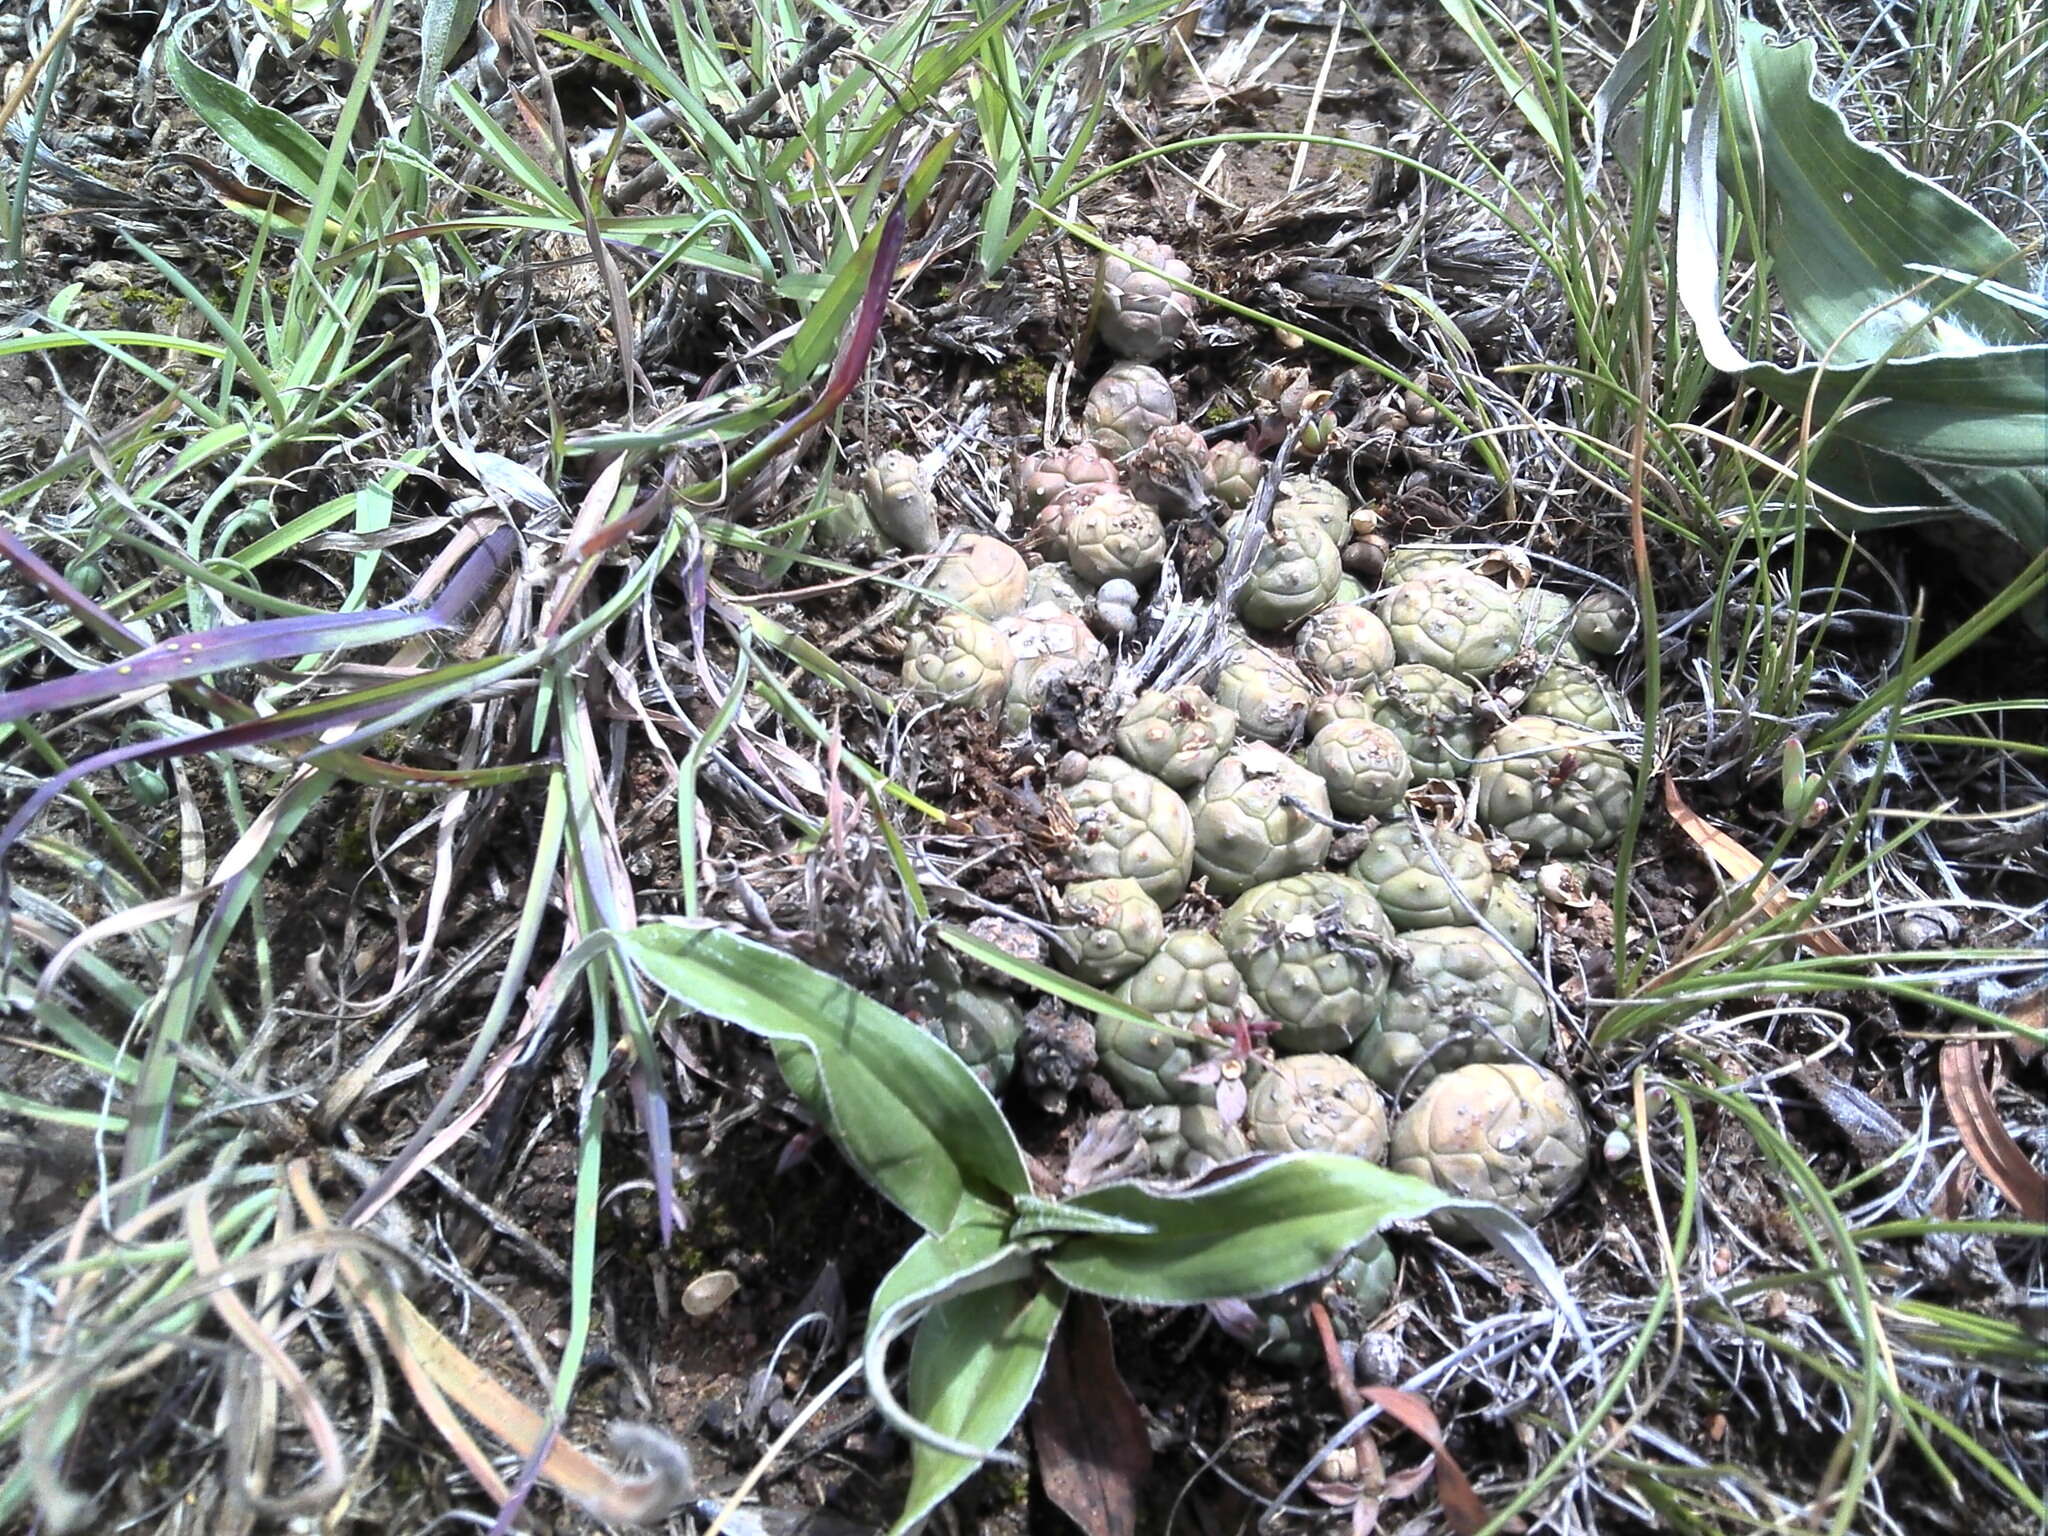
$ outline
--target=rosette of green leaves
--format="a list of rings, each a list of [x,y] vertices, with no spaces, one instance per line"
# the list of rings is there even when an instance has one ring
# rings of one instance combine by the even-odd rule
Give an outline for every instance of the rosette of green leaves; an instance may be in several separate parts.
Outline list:
[[[1329,1272],[1351,1250],[1388,1224],[1455,1210],[1523,1265],[1569,1317],[1578,1318],[1561,1275],[1525,1225],[1488,1204],[1448,1197],[1426,1182],[1349,1157],[1313,1152],[1246,1160],[1193,1187],[1165,1188],[1141,1181],[1106,1183],[1057,1202],[1034,1196],[1022,1152],[993,1100],[957,1057],[903,1016],[788,955],[705,921],[666,919],[615,937],[624,958],[652,988],[678,1004],[769,1040],[788,1086],[819,1119],[856,1170],[925,1231],[882,1283],[871,1303],[864,1348],[868,1388],[880,1412],[912,1442],[913,1476],[895,1534],[916,1528],[983,1460],[994,1459],[1037,1389],[1068,1295],[1077,1292],[1148,1304],[1193,1304],[1270,1295]],[[914,1329],[905,1405],[896,1399],[886,1368],[890,1345]]]

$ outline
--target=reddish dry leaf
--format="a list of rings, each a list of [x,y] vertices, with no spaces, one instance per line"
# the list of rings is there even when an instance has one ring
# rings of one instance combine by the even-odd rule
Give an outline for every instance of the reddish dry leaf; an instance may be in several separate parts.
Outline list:
[[[2014,1022],[2038,1033],[2048,1031],[2048,989],[2036,993],[2013,1004],[2007,1011]],[[2036,1040],[2015,1034],[2009,1042],[2022,1062],[2031,1062],[2043,1049]]]
[[[1755,882],[1750,900],[1754,909],[1765,916],[1773,916],[1796,903],[1798,898],[1774,877],[1765,873],[1763,863],[1729,834],[1707,822],[1682,799],[1674,781],[1668,774],[1664,780],[1664,802],[1669,815],[1726,877],[1740,884]],[[1845,958],[1851,951],[1832,934],[1820,929],[1808,929],[1798,934],[1798,941],[1813,953]],[[1733,937],[1741,926],[1739,922],[1720,929],[1692,947],[1691,954],[1701,953]]]
[[[1944,1044],[1940,1057],[1940,1077],[1943,1096],[1964,1145],[1978,1169],[2029,1222],[2048,1222],[2048,1176],[2036,1167],[2008,1133],[1999,1116],[1984,1077],[1984,1052],[1980,1040],[1954,1039]]]
[[[1083,1296],[1070,1301],[1030,1414],[1040,1478],[1049,1498],[1088,1536],[1134,1536],[1138,1528],[1138,1493],[1151,1465],[1152,1454],[1141,1412],[1116,1368],[1109,1327],[1099,1299]]]
[[[1470,1536],[1486,1527],[1491,1517],[1488,1510],[1445,1444],[1436,1415],[1428,1402],[1418,1394],[1397,1388],[1380,1386],[1363,1388],[1363,1396],[1425,1443],[1434,1454],[1438,1496],[1446,1518],[1458,1536]],[[1520,1522],[1511,1522],[1508,1529],[1521,1530]]]

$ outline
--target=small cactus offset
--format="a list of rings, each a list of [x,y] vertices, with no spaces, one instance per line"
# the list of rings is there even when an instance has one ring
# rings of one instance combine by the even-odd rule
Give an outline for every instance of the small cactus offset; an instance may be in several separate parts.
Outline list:
[[[1522,649],[1546,664],[1555,659],[1578,661],[1584,658],[1572,634],[1577,609],[1570,597],[1554,589],[1532,586],[1515,595],[1515,603],[1522,620]]]
[[[1469,923],[1485,902],[1494,883],[1494,870],[1481,842],[1447,829],[1426,828],[1419,832],[1405,821],[1375,828],[1349,873],[1370,888],[1396,929],[1405,930]]]
[[[1185,424],[1156,427],[1127,462],[1125,479],[1128,488],[1135,497],[1167,518],[1184,518],[1202,511],[1212,498],[1207,483],[1210,451],[1199,431]]]
[[[1093,444],[1085,442],[1072,447],[1019,457],[1014,485],[1021,510],[1037,514],[1067,492],[1083,488],[1110,488],[1120,483],[1116,465]]]
[[[1393,1301],[1399,1265],[1386,1240],[1374,1235],[1350,1250],[1328,1277],[1274,1295],[1211,1308],[1221,1326],[1262,1362],[1286,1369],[1298,1369],[1324,1359],[1320,1332],[1309,1313],[1310,1303],[1320,1303],[1340,1344],[1356,1342]]]
[[[1311,674],[1339,688],[1360,686],[1390,671],[1397,664],[1393,640],[1384,623],[1363,602],[1334,603],[1305,620],[1295,634],[1296,657]]]
[[[1022,557],[1006,543],[991,537],[972,533],[960,535],[933,568],[923,587],[935,598],[988,620],[1000,620],[1023,608],[1029,591],[1028,570]]]
[[[1273,748],[1258,742],[1241,742],[1231,749],[1187,802],[1192,813],[1195,868],[1216,894],[1233,898],[1257,884],[1316,869],[1326,860],[1333,836],[1327,787],[1316,775]]]
[[[1212,498],[1233,511],[1240,510],[1249,504],[1257,492],[1263,478],[1265,466],[1254,451],[1241,442],[1225,441],[1213,445],[1204,469],[1204,484]]]
[[[963,982],[938,996],[921,1021],[927,1030],[945,1042],[993,1095],[1001,1096],[1014,1070],[1016,1051],[1024,1029],[1024,1012],[1014,997],[993,987]]]
[[[1320,1151],[1355,1156],[1374,1162],[1384,1161],[1389,1145],[1389,1124],[1378,1090],[1360,1070],[1342,1057],[1324,1054],[1303,1054],[1284,1057],[1268,1067],[1250,1093],[1245,1126],[1246,1136],[1255,1149],[1274,1153]]]
[[[875,528],[895,545],[912,553],[926,553],[938,547],[939,535],[936,514],[929,488],[916,458],[895,449],[876,456],[861,483],[868,513]]]
[[[1296,474],[1285,477],[1281,482],[1274,510],[1276,518],[1283,516],[1307,516],[1315,522],[1334,544],[1341,546],[1352,538],[1353,504],[1349,495],[1338,486],[1313,476]]]
[[[1399,810],[1414,779],[1413,765],[1403,744],[1392,732],[1365,719],[1337,719],[1314,734],[1303,760],[1327,784],[1333,808],[1339,815],[1356,819],[1394,815]]]
[[[1197,686],[1188,684],[1141,694],[1119,722],[1116,735],[1117,751],[1126,759],[1179,791],[1195,788],[1205,780],[1237,738],[1237,716]]]
[[[1099,587],[1110,580],[1123,579],[1141,587],[1149,584],[1164,562],[1167,546],[1166,532],[1157,513],[1124,491],[1112,489],[1097,493],[1075,507],[1065,525],[1065,543],[1068,563],[1075,576],[1088,585]]]
[[[1561,660],[1548,668],[1529,688],[1521,704],[1525,713],[1553,718],[1596,732],[1616,732],[1622,727],[1622,705],[1601,676],[1591,668]]]
[[[1572,631],[1573,639],[1582,652],[1590,656],[1605,657],[1617,655],[1625,648],[1635,628],[1636,616],[1633,605],[1619,593],[1606,589],[1600,589],[1586,595],[1579,604]]]
[[[1301,733],[1312,697],[1306,679],[1288,659],[1272,650],[1247,640],[1232,647],[1226,654],[1217,675],[1214,692],[1218,702],[1235,716],[1241,736],[1274,745],[1289,744]]]
[[[1285,514],[1277,507],[1254,557],[1253,566],[1236,595],[1237,611],[1247,624],[1258,630],[1287,631],[1333,601],[1342,573],[1337,547],[1311,514],[1299,511]]]
[[[1159,906],[1134,879],[1114,878],[1076,882],[1064,891],[1061,902],[1067,922],[1054,930],[1053,943],[1063,963],[1072,974],[1095,985],[1112,985],[1140,969],[1166,942],[1165,918]]]
[[[1003,702],[1003,727],[1010,733],[1028,731],[1035,716],[1048,702],[1053,690],[1063,683],[1076,683],[1105,671],[1108,652],[1085,622],[1072,611],[1047,603],[1030,606],[1000,621],[996,627],[1008,644],[1014,662]]]
[[[1280,1051],[1341,1051],[1366,1034],[1377,1022],[1397,953],[1394,930],[1363,883],[1327,871],[1313,870],[1253,886],[1235,901],[1218,924],[1217,935],[1242,974],[1252,998],[1277,1027],[1271,1039]]]
[[[1061,791],[1072,825],[1068,850],[1069,861],[1085,876],[1132,879],[1162,907],[1178,900],[1190,878],[1193,854],[1190,810],[1166,784],[1118,757],[1106,755],[1091,759],[1080,782]]]
[[[1484,740],[1477,710],[1478,696],[1471,684],[1426,664],[1400,664],[1365,687],[1363,708],[1370,719],[1393,733],[1407,750],[1418,782],[1434,779],[1458,780],[1468,774]]]
[[[1449,1194],[1494,1203],[1526,1220],[1539,1221],[1552,1214],[1582,1181],[1588,1163],[1589,1133],[1576,1099],[1562,1079],[1540,1067],[1519,1063],[1469,1065],[1436,1078],[1395,1122],[1390,1157],[1395,1170],[1429,1180]],[[1432,1219],[1449,1236],[1475,1236],[1468,1224],[1450,1212]]]
[[[1161,1180],[1195,1179],[1219,1166],[1246,1158],[1252,1151],[1242,1131],[1222,1116],[1213,1105],[1191,1104],[1153,1105],[1139,1111],[1139,1132],[1145,1144],[1145,1155],[1152,1174]]]
[[[1104,254],[1101,305],[1097,321],[1103,343],[1121,357],[1149,363],[1170,353],[1196,315],[1194,298],[1176,285],[1191,280],[1191,270],[1168,245],[1142,236]]]
[[[1110,368],[1090,391],[1083,409],[1083,424],[1088,440],[1110,458],[1121,460],[1136,452],[1157,428],[1173,425],[1178,419],[1178,404],[1169,381],[1155,369],[1139,362],[1124,362]]]
[[[1479,914],[1485,925],[1512,947],[1524,954],[1534,954],[1539,946],[1541,930],[1537,899],[1528,887],[1507,875],[1497,873]]]
[[[1365,1036],[1353,1052],[1353,1060],[1383,1088],[1396,1094],[1471,1062],[1515,1062],[1542,1057],[1549,1049],[1552,1027],[1549,1000],[1518,953],[1475,926],[1453,925],[1404,933],[1407,958],[1395,970],[1375,1029]]]
[[[1522,618],[1506,590],[1483,577],[1463,571],[1441,571],[1401,583],[1387,600],[1382,614],[1401,662],[1428,665],[1467,681],[1487,678],[1519,650]]]
[[[1243,981],[1226,951],[1214,935],[1195,928],[1172,931],[1158,951],[1116,990],[1117,997],[1175,1029],[1214,1033],[1228,1028],[1244,1017]]]
[[[1525,715],[1498,730],[1472,771],[1479,815],[1495,832],[1555,857],[1571,857],[1607,848],[1618,840],[1629,811],[1634,781],[1625,758],[1599,736],[1577,725],[1539,715]]]
[[[912,692],[940,703],[987,709],[1002,701],[1016,662],[1007,640],[994,626],[970,613],[957,610],[939,615],[910,636],[903,657],[903,681]]]

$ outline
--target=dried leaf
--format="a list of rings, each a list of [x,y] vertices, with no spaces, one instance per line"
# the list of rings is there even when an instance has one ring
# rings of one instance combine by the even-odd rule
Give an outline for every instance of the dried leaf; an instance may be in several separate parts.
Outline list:
[[[1492,1516],[1444,1442],[1441,1427],[1429,1403],[1419,1395],[1396,1387],[1364,1387],[1363,1396],[1425,1443],[1434,1454],[1438,1497],[1447,1521],[1458,1536],[1473,1536],[1488,1525]],[[1521,1530],[1521,1522],[1511,1522],[1507,1529]]]
[[[2028,1222],[2048,1222],[2048,1176],[2036,1167],[2008,1133],[1999,1116],[1984,1077],[1983,1043],[1974,1039],[1954,1039],[1944,1044],[1940,1058],[1940,1077],[1943,1096],[1964,1145],[1977,1167]]]
[[[1099,1299],[1077,1295],[1070,1303],[1030,1415],[1040,1478],[1048,1496],[1087,1536],[1134,1536],[1138,1528],[1138,1492],[1151,1466],[1152,1454],[1142,1415],[1116,1368],[1108,1324]]]
[[[1667,775],[1663,783],[1666,811],[1726,877],[1740,884],[1754,883],[1750,900],[1754,911],[1768,918],[1796,904],[1800,899],[1779,880],[1765,872],[1762,862],[1730,835],[1709,823],[1682,800],[1674,780]],[[1832,934],[1820,929],[1805,929],[1796,937],[1812,953],[1836,957],[1848,957],[1850,950]],[[1706,952],[1736,936],[1749,922],[1740,919],[1719,929],[1692,946],[1686,958]]]
[[[422,1410],[487,1495],[502,1506],[511,1495],[489,1459],[453,1411],[453,1404],[528,1461],[541,1451],[537,1474],[600,1519],[627,1524],[653,1524],[682,1502],[689,1493],[688,1457],[665,1435],[614,1425],[613,1441],[649,1464],[650,1472],[637,1476],[618,1473],[554,1432],[554,1424],[517,1397],[494,1376],[473,1362],[356,1250],[341,1249],[334,1260],[343,1289],[377,1327]],[[305,1161],[289,1164],[286,1178],[301,1212],[316,1231],[333,1227],[314,1190]]]
[[[2005,1010],[2015,1023],[2037,1032],[2048,1032],[2048,990],[2041,990],[2010,1004]],[[2031,1062],[2043,1049],[2036,1041],[2024,1036],[2014,1035],[2009,1042],[2021,1062]]]

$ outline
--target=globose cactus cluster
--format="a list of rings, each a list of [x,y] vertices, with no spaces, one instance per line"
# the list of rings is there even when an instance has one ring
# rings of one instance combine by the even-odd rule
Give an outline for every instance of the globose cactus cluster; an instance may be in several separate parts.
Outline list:
[[[1321,478],[1284,478],[1241,586],[1224,650],[1208,677],[1129,698],[1108,750],[1065,773],[1057,795],[1070,869],[1053,950],[1066,970],[1157,1020],[1151,1027],[1104,1013],[1095,1022],[1098,1065],[1135,1116],[1155,1174],[1186,1177],[1248,1151],[1329,1150],[1383,1162],[1536,1220],[1549,1215],[1577,1186],[1587,1159],[1587,1127],[1570,1088],[1550,1070],[1552,1006],[1530,957],[1540,938],[1536,867],[1600,852],[1618,840],[1632,795],[1626,707],[1598,667],[1625,647],[1634,614],[1611,592],[1574,594],[1517,581],[1527,562],[1419,543],[1389,550],[1373,515]],[[1144,268],[1187,277],[1169,249],[1141,240],[1107,264],[1100,336],[1119,356],[1085,398],[1082,442],[1022,457],[1013,480],[1021,548],[982,534],[957,534],[926,581],[932,599],[903,656],[906,687],[936,705],[986,710],[1024,734],[1062,680],[1112,685],[1115,653],[1142,640],[1144,608],[1194,524],[1229,534],[1257,497],[1266,467],[1246,443],[1212,442],[1179,421],[1174,388],[1156,368],[1195,317],[1191,299]],[[880,454],[866,480],[866,524],[913,551],[939,548],[929,495],[906,455]],[[1340,1322],[1380,1311],[1393,1282],[1392,1258],[1375,1238],[1317,1289]],[[1223,1320],[1264,1353],[1298,1355],[1301,1295],[1259,1303]],[[995,1002],[973,992],[946,1033],[984,1074],[1005,1055],[990,1039]],[[1195,882],[1226,905],[1216,919],[1175,915]],[[1314,410],[1299,388],[1274,388],[1276,411]],[[1376,591],[1348,573],[1379,569]]]

